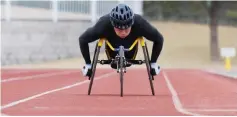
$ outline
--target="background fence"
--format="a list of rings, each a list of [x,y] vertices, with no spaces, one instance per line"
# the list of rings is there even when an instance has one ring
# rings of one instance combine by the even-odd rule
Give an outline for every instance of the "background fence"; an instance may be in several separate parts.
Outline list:
[[[5,1],[1,1],[3,17],[1,17],[2,19],[7,21],[16,20],[51,20],[55,22],[59,21],[60,20],[89,20],[93,22],[94,22],[101,16],[110,12],[110,11],[116,4],[121,3],[125,3],[129,5],[134,11],[135,12],[139,14],[142,14],[142,1],[124,1],[120,0],[114,1],[95,1],[97,0],[89,1],[61,1],[57,0],[45,1],[17,1],[3,0]],[[38,11],[35,10],[37,9]]]

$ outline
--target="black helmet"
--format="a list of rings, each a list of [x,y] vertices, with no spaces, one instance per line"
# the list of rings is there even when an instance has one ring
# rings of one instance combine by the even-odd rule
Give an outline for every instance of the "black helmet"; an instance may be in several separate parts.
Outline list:
[[[110,20],[112,25],[117,28],[122,29],[126,29],[132,26],[134,22],[134,14],[132,10],[133,9],[128,8],[130,7],[124,4],[119,4],[114,8],[113,8],[110,14]]]

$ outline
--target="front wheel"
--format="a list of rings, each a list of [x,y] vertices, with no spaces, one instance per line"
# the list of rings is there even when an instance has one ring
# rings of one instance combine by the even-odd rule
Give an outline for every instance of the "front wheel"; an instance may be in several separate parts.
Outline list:
[[[120,86],[121,84],[120,89],[121,93],[121,97],[123,97],[123,84],[124,70],[123,72],[124,66],[124,47],[122,46],[120,46],[119,55],[119,63],[120,77]]]
[[[124,61],[122,57],[120,57],[120,63],[119,68],[120,66],[119,70],[120,68],[120,90],[121,94],[120,92],[122,98],[123,96],[123,78],[124,74],[123,67],[123,63]]]

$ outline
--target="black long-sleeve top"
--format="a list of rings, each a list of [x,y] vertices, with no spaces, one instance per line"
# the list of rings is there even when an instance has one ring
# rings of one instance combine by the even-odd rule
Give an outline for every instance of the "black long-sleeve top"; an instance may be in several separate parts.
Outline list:
[[[86,64],[91,64],[91,62],[89,50],[89,43],[97,40],[100,38],[105,38],[110,42],[113,47],[118,48],[122,44],[125,48],[129,48],[135,40],[139,37],[144,37],[149,40],[153,42],[152,54],[151,55],[151,61],[149,62],[156,62],[158,58],[163,47],[163,37],[158,30],[154,27],[146,20],[141,16],[137,14],[135,14],[134,18],[135,18],[133,26],[131,27],[131,31],[129,35],[126,38],[122,39],[121,38],[117,36],[111,23],[110,20],[109,14],[102,16],[94,26],[87,29],[79,38],[79,43],[81,52]]]

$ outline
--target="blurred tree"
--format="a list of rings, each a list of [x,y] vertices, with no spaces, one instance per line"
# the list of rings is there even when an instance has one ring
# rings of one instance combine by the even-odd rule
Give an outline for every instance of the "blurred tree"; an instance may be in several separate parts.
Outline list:
[[[219,52],[218,33],[218,25],[223,25],[221,24],[230,25],[237,25],[237,2],[229,1],[145,1],[144,4],[144,14],[148,19],[157,20],[161,20],[168,21],[166,20],[179,21],[190,21],[196,23],[201,23],[208,24],[210,29],[210,52],[211,60],[216,61],[214,60],[219,60],[220,56]]]
[[[210,48],[211,60],[215,61],[220,59],[219,55],[219,51],[218,38],[218,15],[220,7],[220,2],[218,1],[208,1],[207,5],[209,6],[208,9],[209,16],[210,22],[209,20],[210,36]]]

